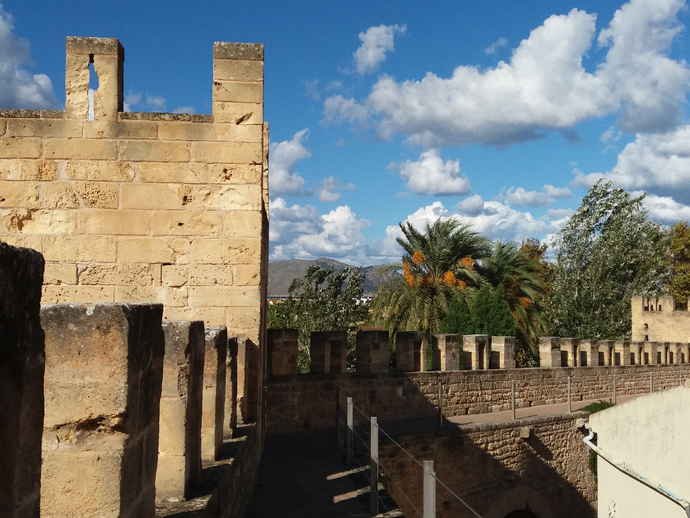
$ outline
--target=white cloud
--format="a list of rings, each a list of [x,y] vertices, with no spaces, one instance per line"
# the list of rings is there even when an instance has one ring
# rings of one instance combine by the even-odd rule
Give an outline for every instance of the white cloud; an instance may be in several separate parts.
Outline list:
[[[526,191],[523,187],[515,188],[513,187],[509,188],[505,195],[505,199],[510,205],[517,206],[523,206],[538,207],[550,205],[558,198],[572,198],[572,192],[567,188],[557,188],[548,184],[543,187],[543,192],[533,191]]]
[[[643,190],[659,196],[670,196],[683,203],[690,203],[690,124],[667,133],[647,135],[639,134],[634,142],[628,144],[619,155],[616,166],[608,173],[598,173],[584,174],[576,169],[573,183],[578,186],[589,187],[601,177],[613,181],[627,190]]]
[[[336,202],[341,196],[340,190],[355,190],[356,188],[354,184],[350,183],[343,185],[339,180],[332,176],[324,178],[320,183],[321,185],[318,196],[320,201],[325,202]]]
[[[172,111],[172,113],[179,114],[195,114],[196,112],[195,108],[194,108],[190,106],[182,106],[178,108],[177,108]]]
[[[649,212],[649,216],[655,220],[671,224],[681,220],[690,221],[690,206],[676,202],[672,197],[662,197],[654,195],[647,195],[643,202],[645,207]],[[635,192],[634,195],[639,195],[641,192]]]
[[[374,26],[359,34],[359,38],[362,43],[353,55],[357,70],[359,74],[364,74],[372,71],[376,69],[380,63],[386,59],[386,52],[394,51],[394,37],[396,33],[404,34],[406,31],[406,26],[391,25],[391,26],[382,25],[378,26]]]
[[[309,205],[303,207],[298,205],[288,206],[282,198],[270,202],[271,229],[270,234],[271,251],[269,259],[274,260],[297,258],[304,259],[313,259],[324,256],[345,259],[355,263],[360,263],[364,260],[363,253],[366,239],[362,232],[371,223],[364,219],[358,219],[353,211],[346,205],[338,207],[326,214],[320,216],[314,207]]]
[[[32,65],[30,54],[30,45],[28,41],[17,37],[13,34],[14,22],[10,14],[2,10],[2,6],[0,4],[0,108],[11,109],[58,109],[58,105],[50,78],[44,74],[32,74],[22,67]]]
[[[302,145],[302,140],[309,133],[306,128],[295,133],[292,140],[275,143],[270,143],[269,164],[269,193],[272,198],[283,196],[287,194],[299,194],[304,187],[305,181],[294,169],[297,162],[311,156],[311,152]]]
[[[494,54],[497,50],[499,48],[507,45],[508,44],[508,40],[504,37],[500,37],[498,40],[485,49],[485,53],[488,54]]]
[[[305,91],[306,95],[314,101],[318,101],[320,98],[320,94],[318,88],[319,79],[316,79],[312,81],[305,81],[304,83]]]
[[[622,132],[616,130],[614,126],[610,126],[600,137],[600,141],[607,144],[610,142],[616,142],[620,140],[622,136]]]
[[[467,195],[471,190],[468,178],[460,173],[459,160],[442,160],[438,148],[422,152],[418,161],[413,162],[409,160],[401,164],[391,164],[389,168],[399,169],[400,175],[406,182],[407,188],[415,194],[426,195]]]
[[[456,209],[460,213],[469,216],[476,216],[482,213],[484,209],[484,201],[480,195],[476,194],[461,201],[457,204]]]
[[[682,115],[685,96],[690,84],[690,73],[686,63],[673,61],[665,54],[679,29],[676,16],[684,0],[632,0],[616,13],[609,27],[600,34],[599,43],[610,47],[605,60],[599,63],[594,73],[587,72],[582,65],[583,56],[590,50],[596,31],[596,16],[574,8],[569,14],[551,16],[515,49],[509,62],[500,61],[496,67],[485,70],[470,66],[458,66],[450,78],[442,78],[429,71],[423,79],[398,82],[389,76],[383,76],[376,82],[367,98],[362,102],[337,96],[326,100],[323,116],[324,124],[344,120],[361,124],[373,119],[381,138],[389,138],[398,133],[427,148],[472,143],[505,146],[542,137],[547,130],[566,130],[581,122],[618,112],[624,131],[653,131],[672,128]]]
[[[146,101],[147,107],[155,109],[158,111],[165,111],[166,107],[166,99],[161,96],[156,96],[146,95]]]

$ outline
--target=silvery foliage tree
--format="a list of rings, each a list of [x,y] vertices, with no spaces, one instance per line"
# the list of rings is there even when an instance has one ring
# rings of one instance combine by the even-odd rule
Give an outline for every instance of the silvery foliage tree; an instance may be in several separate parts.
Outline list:
[[[668,234],[656,224],[647,220],[647,212],[642,203],[645,196],[633,197],[623,189],[613,187],[613,183],[600,180],[590,190],[580,206],[557,236],[554,247],[557,252],[557,264],[550,299],[553,334],[564,337],[611,339],[629,339],[631,331],[631,296],[636,295],[656,295],[662,293],[668,277]]]
[[[293,328],[299,331],[299,343],[298,366],[300,372],[310,372],[310,357],[309,352],[311,331],[348,330],[348,366],[352,368],[355,337],[351,332],[368,317],[369,305],[358,301],[363,294],[364,273],[358,268],[345,268],[339,273],[332,267],[310,266],[305,276],[293,280],[288,290],[289,296],[284,302],[270,307],[268,314],[268,328]]]

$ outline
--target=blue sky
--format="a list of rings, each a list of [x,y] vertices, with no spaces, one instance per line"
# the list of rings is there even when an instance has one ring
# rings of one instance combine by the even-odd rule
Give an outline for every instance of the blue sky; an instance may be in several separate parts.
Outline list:
[[[604,176],[633,192],[646,191],[649,216],[663,224],[690,219],[690,130],[687,101],[690,84],[688,25],[690,14],[684,0],[632,0],[628,2],[503,0],[410,2],[406,1],[196,2],[169,1],[125,2],[38,2],[4,1],[0,13],[0,108],[62,108],[64,103],[64,49],[66,36],[118,37],[125,48],[125,96],[131,111],[175,111],[211,113],[212,43],[217,40],[265,44],[265,119],[270,123],[271,259],[331,257],[355,264],[381,263],[399,259],[398,224],[407,220],[418,226],[439,217],[456,217],[491,238],[519,242],[528,237],[547,239],[559,230],[594,180]]]

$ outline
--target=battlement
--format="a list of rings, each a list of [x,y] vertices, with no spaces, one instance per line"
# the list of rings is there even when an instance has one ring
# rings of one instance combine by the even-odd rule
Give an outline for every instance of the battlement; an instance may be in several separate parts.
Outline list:
[[[633,341],[656,341],[685,342],[690,341],[690,310],[675,310],[675,297],[669,296],[651,297],[647,296],[633,296],[631,301],[632,331],[631,337]]]

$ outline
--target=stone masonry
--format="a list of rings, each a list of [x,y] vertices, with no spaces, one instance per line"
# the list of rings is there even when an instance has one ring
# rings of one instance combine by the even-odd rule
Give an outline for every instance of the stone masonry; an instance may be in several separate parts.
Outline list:
[[[161,322],[163,309],[161,305],[126,304],[62,304],[44,306],[41,312],[41,321],[45,331],[46,366],[45,375],[45,415],[43,434],[43,461],[41,483],[41,516],[45,518],[113,517],[136,518],[153,515],[159,434],[159,408],[164,348]]]
[[[32,250],[15,248],[0,242],[0,442],[2,446],[0,450],[0,517],[31,518],[39,516],[41,465],[41,441],[44,413],[44,335],[40,322],[39,312],[44,261],[40,255]]]
[[[163,303],[165,320],[202,320],[208,325],[226,325],[230,336],[244,337],[261,348],[265,339],[264,318],[265,297],[261,285],[266,275],[268,232],[268,128],[263,119],[263,45],[215,42],[213,49],[213,114],[205,115],[123,112],[124,49],[117,39],[66,38],[66,98],[65,111],[0,110],[0,241],[41,251],[46,261],[42,303]],[[100,85],[94,94],[93,120],[89,120],[89,64],[93,64]],[[242,397],[245,384],[241,379],[238,397]]]
[[[203,400],[201,431],[201,450],[202,460],[216,460],[223,443],[224,433],[224,420],[227,374],[227,364],[228,342],[227,331],[225,327],[207,327],[205,331],[205,346],[203,384]]]

